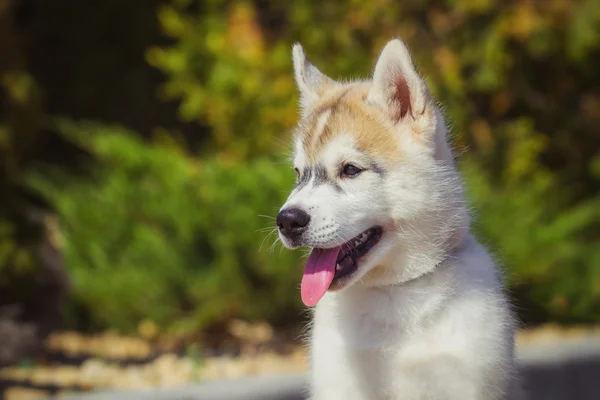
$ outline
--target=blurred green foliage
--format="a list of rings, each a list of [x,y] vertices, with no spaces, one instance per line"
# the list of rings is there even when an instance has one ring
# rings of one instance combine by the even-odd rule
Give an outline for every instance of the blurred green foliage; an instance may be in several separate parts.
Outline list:
[[[97,161],[91,180],[74,179],[67,174],[31,174],[30,184],[51,200],[62,218],[65,258],[78,292],[78,300],[91,315],[91,320],[99,327],[111,327],[127,330],[135,329],[138,322],[147,318],[177,333],[189,333],[212,324],[224,322],[234,316],[251,319],[264,318],[278,322],[299,309],[298,295],[289,295],[297,285],[300,273],[297,253],[272,251],[276,234],[272,206],[284,201],[286,194],[281,190],[290,180],[292,172],[263,157],[243,164],[210,157],[198,160],[191,157],[172,140],[144,143],[139,137],[123,128],[86,123],[73,124],[64,121],[59,124],[63,132],[93,154]]]
[[[288,148],[290,131],[297,118],[297,96],[292,74],[290,49],[293,42],[300,41],[315,64],[333,78],[368,76],[384,43],[396,35],[407,42],[423,75],[448,116],[476,215],[475,229],[505,267],[510,285],[521,290],[551,318],[567,321],[600,320],[600,135],[600,80],[596,61],[600,55],[600,2],[555,0],[510,2],[492,0],[332,1],[291,0],[287,1],[169,0],[157,5],[155,23],[165,35],[166,43],[144,42],[146,62],[165,76],[157,95],[166,104],[179,103],[177,119],[160,121],[150,141],[145,122],[131,123],[146,139],[129,130],[103,122],[85,123],[59,122],[58,131],[93,154],[96,161],[89,177],[74,176],[68,169],[33,169],[26,180],[54,205],[61,217],[67,266],[76,285],[76,302],[88,312],[94,326],[131,329],[146,316],[178,332],[188,332],[226,321],[230,317],[263,318],[280,323],[298,317],[298,253],[265,251],[273,242],[259,229],[272,227],[273,221],[258,214],[274,216],[293,181],[288,167],[279,164]],[[177,126],[182,122],[200,127],[201,149],[183,144]],[[119,25],[123,38],[149,22]],[[81,81],[82,88],[112,85],[91,73],[94,82]],[[78,69],[101,72],[104,65],[79,61]],[[14,122],[8,136],[12,141],[24,127]],[[114,13],[118,6],[108,1],[104,7]],[[4,113],[0,125],[6,127],[9,120]],[[94,36],[89,49],[102,40]],[[24,65],[4,69],[25,71]],[[75,97],[62,103],[76,104]]]

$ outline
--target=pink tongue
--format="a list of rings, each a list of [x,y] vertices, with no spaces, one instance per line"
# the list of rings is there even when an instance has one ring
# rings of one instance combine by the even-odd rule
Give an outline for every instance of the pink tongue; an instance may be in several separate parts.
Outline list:
[[[317,304],[319,300],[323,297],[330,285],[334,277],[337,258],[342,247],[337,247],[332,249],[313,249],[308,259],[302,280],[301,287],[301,295],[303,303],[308,306],[313,306]]]

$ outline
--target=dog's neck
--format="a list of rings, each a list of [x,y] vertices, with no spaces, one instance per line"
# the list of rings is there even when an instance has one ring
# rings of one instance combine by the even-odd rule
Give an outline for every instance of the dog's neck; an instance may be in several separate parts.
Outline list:
[[[475,243],[475,239],[469,234],[453,248],[441,262],[420,274],[405,280],[378,286],[368,285],[361,281],[342,291],[334,294],[333,301],[339,317],[345,319],[356,317],[364,323],[365,319],[375,325],[392,325],[403,332],[411,332],[419,330],[426,319],[437,310],[442,307],[455,289],[452,269],[457,263],[453,262],[461,257],[461,253]],[[373,304],[377,305],[377,312],[373,312]]]
[[[372,288],[399,287],[432,273],[449,260],[455,257],[456,254],[464,248],[471,237],[467,226],[463,229],[457,230],[449,237],[444,246],[439,246],[423,244],[420,249],[409,249],[402,244],[395,249],[392,249],[386,257],[381,265],[377,266],[367,273],[363,279],[355,284],[358,288],[368,289]]]

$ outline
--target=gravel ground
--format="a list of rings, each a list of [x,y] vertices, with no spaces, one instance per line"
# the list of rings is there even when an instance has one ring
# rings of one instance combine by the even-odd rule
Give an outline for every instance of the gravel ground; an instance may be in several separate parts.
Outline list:
[[[305,351],[299,346],[289,345],[285,351],[274,351],[270,345],[274,338],[273,331],[263,325],[250,325],[237,320],[229,329],[243,344],[238,348],[237,355],[224,355],[216,357],[203,357],[171,354],[156,354],[148,340],[109,333],[95,336],[83,336],[72,332],[57,334],[50,338],[47,347],[50,352],[64,354],[64,360],[85,360],[76,366],[64,363],[7,368],[0,371],[0,389],[4,389],[4,400],[21,400],[45,398],[52,394],[59,397],[76,392],[86,392],[94,390],[112,390],[167,389],[196,383],[238,378],[275,376],[280,375],[292,377],[307,371],[308,367]],[[518,334],[517,343],[522,364],[528,366],[564,362],[572,354],[581,357],[592,350],[600,358],[600,327],[580,327],[562,328],[556,325],[548,325]],[[560,342],[567,345],[561,353],[555,344]],[[122,359],[128,359],[130,363],[123,363]],[[295,378],[297,387],[300,378]]]

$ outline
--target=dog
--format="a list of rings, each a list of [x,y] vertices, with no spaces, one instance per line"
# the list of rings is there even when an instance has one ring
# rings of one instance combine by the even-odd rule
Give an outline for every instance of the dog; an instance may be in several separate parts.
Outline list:
[[[406,46],[400,39],[394,39],[385,46],[376,64],[372,79],[347,82],[336,81],[323,74],[307,59],[300,44],[294,45],[292,53],[295,77],[300,93],[301,119],[294,133],[293,167],[297,175],[297,182],[276,218],[280,239],[286,248],[311,247],[301,284],[301,298],[308,307],[315,307],[310,331],[311,379],[311,398],[317,400],[355,400],[376,399],[421,400],[504,400],[521,398],[514,354],[514,334],[516,323],[499,274],[490,255],[469,231],[470,217],[463,193],[463,187],[448,140],[444,117],[416,69]]]

